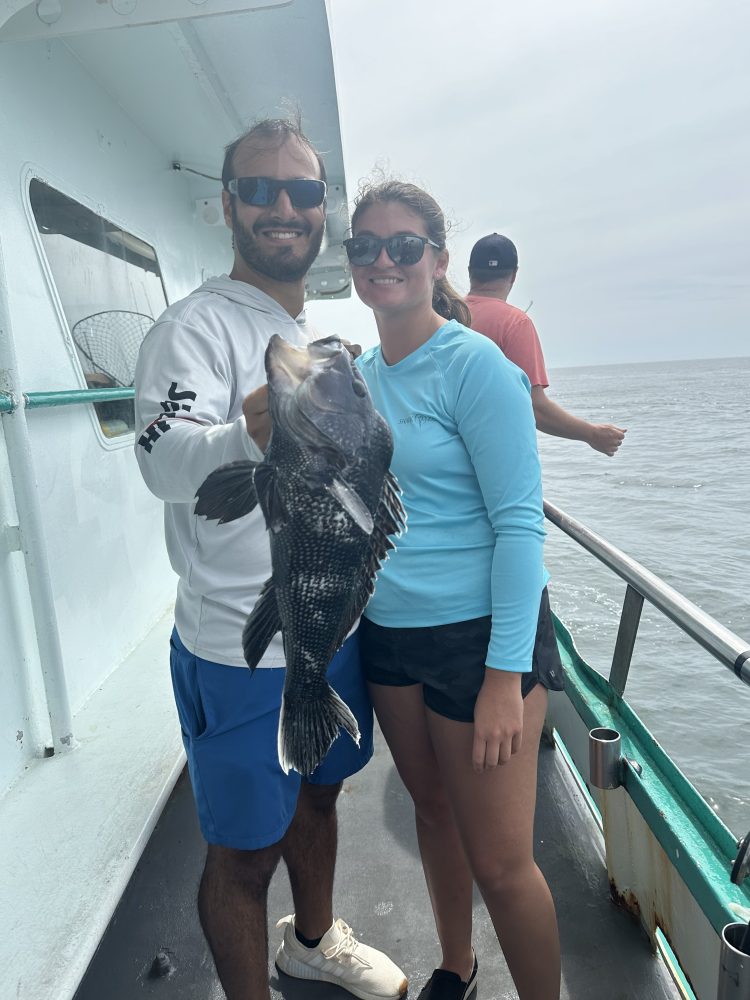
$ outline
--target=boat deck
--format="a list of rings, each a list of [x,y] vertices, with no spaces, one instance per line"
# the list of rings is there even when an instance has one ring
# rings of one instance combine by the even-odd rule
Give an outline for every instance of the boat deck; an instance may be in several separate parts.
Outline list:
[[[563,959],[563,1000],[672,1000],[680,996],[661,960],[652,954],[645,934],[631,917],[611,902],[600,833],[560,754],[543,742],[540,757],[539,798],[535,836],[537,858],[555,897],[561,932]],[[204,854],[187,776],[183,773],[74,1000],[132,1000],[133,996],[190,1000],[220,1000],[224,997],[198,923],[194,902]],[[408,996],[415,998],[437,961],[438,953],[430,906],[420,867],[411,804],[381,738],[371,765],[345,784],[339,803],[340,839],[334,906],[362,940],[384,949],[405,971],[412,985]],[[292,911],[291,895],[283,864],[273,880],[269,902],[271,995],[276,1000],[342,1000],[351,995],[334,986],[293,980],[276,971],[272,958],[281,936],[274,921]],[[475,946],[479,961],[478,999],[511,1000],[517,996],[479,896],[475,905]],[[174,972],[160,979],[148,975],[157,952],[165,950],[170,957]]]

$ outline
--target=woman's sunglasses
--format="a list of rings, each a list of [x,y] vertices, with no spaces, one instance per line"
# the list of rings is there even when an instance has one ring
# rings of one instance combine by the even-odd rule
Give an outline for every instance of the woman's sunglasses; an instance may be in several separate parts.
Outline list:
[[[306,179],[281,180],[265,177],[240,177],[229,180],[226,186],[228,192],[238,197],[245,204],[257,207],[267,207],[275,204],[282,189],[286,191],[293,206],[299,209],[307,209],[320,206],[326,197],[326,184],[322,180]]]
[[[409,234],[400,234],[385,238],[380,238],[373,235],[365,235],[352,237],[342,241],[351,264],[358,267],[372,265],[378,258],[384,246],[391,261],[398,265],[412,265],[418,263],[423,257],[425,246],[429,245],[439,250],[441,249],[437,244],[425,237]]]

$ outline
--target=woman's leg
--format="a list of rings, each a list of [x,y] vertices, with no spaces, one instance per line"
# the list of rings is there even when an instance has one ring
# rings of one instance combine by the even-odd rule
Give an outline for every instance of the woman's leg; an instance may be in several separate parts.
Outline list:
[[[554,905],[546,881],[533,859],[533,823],[535,806],[538,746],[547,703],[547,691],[538,684],[524,700],[524,724],[521,749],[505,765],[477,774],[472,767],[473,725],[450,720],[427,709],[427,723],[443,780],[455,817],[469,865],[485,902],[521,1000],[558,1000],[560,988],[560,965],[559,942]]]
[[[370,695],[382,731],[388,744],[398,771],[415,804],[417,837],[424,871],[442,951],[442,968],[455,972],[464,980],[468,980],[473,964],[471,942],[472,920],[472,878],[447,796],[441,781],[428,729],[421,685],[393,686],[369,684]]]

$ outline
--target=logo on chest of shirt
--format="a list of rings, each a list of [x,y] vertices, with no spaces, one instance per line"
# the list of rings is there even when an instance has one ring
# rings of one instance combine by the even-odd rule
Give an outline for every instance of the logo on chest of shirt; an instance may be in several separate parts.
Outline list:
[[[415,425],[421,428],[430,423],[438,423],[437,418],[431,415],[422,413],[415,413],[398,419],[398,423],[404,425]]]

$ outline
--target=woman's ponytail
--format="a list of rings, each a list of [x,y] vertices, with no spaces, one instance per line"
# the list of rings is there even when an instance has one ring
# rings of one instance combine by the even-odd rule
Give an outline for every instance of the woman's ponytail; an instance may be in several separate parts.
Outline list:
[[[447,278],[445,277],[436,280],[434,284],[432,307],[441,316],[448,320],[456,320],[465,326],[471,326],[471,314],[467,304],[450,283]]]

